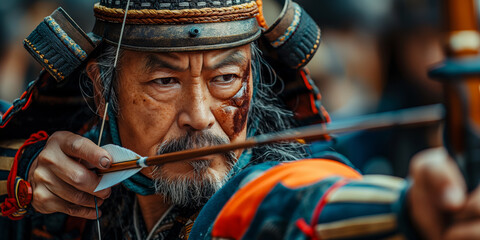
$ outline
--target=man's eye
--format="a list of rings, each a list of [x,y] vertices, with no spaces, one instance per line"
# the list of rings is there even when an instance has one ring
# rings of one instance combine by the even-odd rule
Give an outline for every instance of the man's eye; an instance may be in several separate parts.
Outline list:
[[[237,75],[233,74],[225,74],[227,75],[222,75],[214,77],[213,80],[214,82],[225,83],[231,82],[237,79],[238,77]]]
[[[155,83],[163,85],[166,85],[175,83],[178,81],[174,78],[170,77],[166,78],[164,78],[154,79]]]

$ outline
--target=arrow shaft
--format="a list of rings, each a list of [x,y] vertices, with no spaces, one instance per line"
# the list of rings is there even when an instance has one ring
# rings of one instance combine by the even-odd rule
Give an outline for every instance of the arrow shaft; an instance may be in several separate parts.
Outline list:
[[[436,123],[443,119],[443,107],[440,105],[432,105],[430,106],[413,108],[398,111],[375,114],[365,116],[347,120],[339,121],[333,124],[321,124],[289,130],[277,133],[262,135],[240,142],[220,145],[169,153],[156,156],[149,157],[145,160],[145,164],[150,166],[192,159],[214,154],[219,154],[239,149],[250,148],[256,146],[280,142],[301,140],[310,141],[325,139],[325,135],[364,130],[369,130],[386,128],[396,126],[421,125]],[[105,170],[97,170],[101,174],[137,168],[141,167],[137,159],[112,164],[110,168]]]

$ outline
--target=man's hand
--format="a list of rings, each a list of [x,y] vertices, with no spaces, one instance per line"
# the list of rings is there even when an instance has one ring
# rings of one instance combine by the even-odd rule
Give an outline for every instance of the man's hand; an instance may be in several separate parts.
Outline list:
[[[462,176],[454,161],[449,158],[447,152],[442,148],[437,148],[424,151],[416,155],[412,161],[410,172],[413,182],[413,184],[408,196],[408,202],[410,209],[410,215],[413,219],[414,224],[423,236],[429,239],[442,239],[444,235],[445,229],[450,225],[450,217],[457,212],[464,206],[466,199],[466,187]]]
[[[480,189],[478,186],[475,191],[470,194],[471,195],[467,200],[464,207],[461,210],[455,217],[455,224],[451,227],[445,232],[445,239],[449,240],[453,240],[480,239]]]
[[[480,187],[471,193],[467,194],[465,183],[463,178],[458,168],[454,162],[443,148],[424,151],[414,157],[411,167],[411,176],[413,179],[413,184],[408,197],[408,203],[410,207],[410,215],[416,228],[422,235],[428,239],[447,239],[451,240],[470,239],[480,239]]]
[[[91,168],[107,169],[110,166],[112,159],[108,152],[98,146],[88,139],[70,132],[56,132],[50,136],[45,147],[32,164],[28,176],[28,180],[31,184],[33,189],[33,194],[32,205],[36,211],[47,214],[57,212],[62,212],[72,216],[94,219],[96,218],[94,196],[98,197],[98,204],[101,205],[104,199],[110,197],[111,189],[107,189],[94,193],[93,191],[98,184],[100,179]]]

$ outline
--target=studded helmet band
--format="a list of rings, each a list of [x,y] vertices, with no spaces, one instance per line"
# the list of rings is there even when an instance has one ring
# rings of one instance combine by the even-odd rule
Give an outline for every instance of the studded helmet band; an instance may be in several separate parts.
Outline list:
[[[160,52],[172,52],[229,48],[246,44],[259,38],[262,33],[256,18],[260,11],[255,0],[229,0],[225,1],[209,0],[198,0],[196,1],[154,1],[156,3],[132,1],[127,16],[122,48],[139,51]],[[103,0],[94,7],[96,21],[93,33],[101,37],[108,43],[115,45],[119,37],[125,1],[113,1]]]

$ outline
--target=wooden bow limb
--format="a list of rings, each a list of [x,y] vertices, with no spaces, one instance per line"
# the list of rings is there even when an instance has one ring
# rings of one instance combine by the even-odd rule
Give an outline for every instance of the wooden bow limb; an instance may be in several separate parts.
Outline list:
[[[480,61],[479,52],[480,54],[480,33],[478,29],[477,9],[473,0],[443,0],[443,8],[445,28],[445,50],[447,59],[430,71],[430,76],[442,80],[445,98],[446,115],[445,134],[445,144],[450,154],[456,161],[463,172],[469,189],[472,190],[478,185],[480,178]]]
[[[436,123],[442,120],[444,115],[444,109],[441,104],[413,108],[395,111],[369,115],[338,121],[328,124],[321,124],[292,129],[277,133],[256,136],[241,142],[219,145],[170,153],[144,158],[139,158],[117,163],[113,163],[109,169],[103,170],[98,170],[98,173],[103,174],[107,173],[156,165],[197,158],[209,155],[223,153],[234,150],[249,148],[256,146],[280,142],[301,140],[311,141],[324,139],[325,135],[364,130],[380,129],[397,126],[420,125]]]

